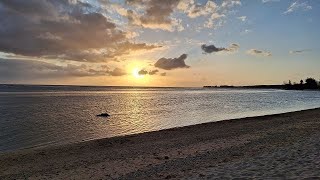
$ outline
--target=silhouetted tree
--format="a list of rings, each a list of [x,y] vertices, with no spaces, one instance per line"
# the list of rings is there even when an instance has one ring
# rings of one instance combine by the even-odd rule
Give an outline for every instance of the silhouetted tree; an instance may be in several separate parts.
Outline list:
[[[287,84],[285,81],[284,84],[284,89],[290,90],[291,88],[292,90],[292,84],[290,79]]]
[[[300,80],[300,85],[304,84],[303,83],[303,80]]]
[[[308,78],[305,80],[305,84],[303,80],[300,80],[300,84],[296,83],[291,84],[291,80],[288,81],[288,83],[284,83],[284,86],[283,84],[284,89],[291,90],[295,90],[312,89],[320,89],[319,82],[317,81],[313,78]]]
[[[317,89],[318,88],[318,84],[316,80],[313,78],[308,78],[304,81],[307,82],[305,84],[305,88],[308,89]]]

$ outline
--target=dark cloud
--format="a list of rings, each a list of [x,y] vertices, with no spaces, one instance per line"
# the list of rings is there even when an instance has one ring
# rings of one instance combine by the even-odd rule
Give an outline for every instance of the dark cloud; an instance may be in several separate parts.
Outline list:
[[[158,70],[157,69],[148,71],[144,69],[141,70],[137,73],[140,75],[155,75],[160,71]]]
[[[213,45],[208,45],[208,46],[205,44],[204,43],[201,47],[201,48],[205,53],[209,53],[222,51],[226,49],[224,48],[218,48]]]
[[[112,70],[105,66],[96,67],[96,68],[89,67],[83,64],[79,65],[68,64],[64,66],[54,64],[40,61],[30,60],[6,59],[0,59],[0,81],[12,81],[28,79],[32,79],[36,80],[36,79],[59,78],[78,77],[97,76],[117,76],[126,75],[125,71],[119,68],[116,68]]]
[[[207,45],[205,44],[201,45],[201,49],[205,52],[203,53],[223,52],[221,51],[227,52],[234,52],[238,50],[240,46],[237,44],[233,43],[227,48],[218,48],[214,45]]]
[[[139,9],[145,10],[141,13],[131,10],[127,10],[127,14],[126,14],[129,21],[129,23],[142,26],[148,28],[157,29],[161,29],[171,31],[175,30],[173,29],[183,30],[181,23],[179,20],[170,17],[174,10],[177,6],[179,2],[179,0],[160,0],[162,1],[156,0],[126,0],[126,4],[128,5],[135,6]]]
[[[191,67],[185,64],[185,59],[187,58],[187,54],[182,54],[180,57],[176,58],[162,58],[157,61],[154,65],[155,67],[166,70],[170,70],[178,68],[187,68]]]
[[[2,0],[0,3],[0,51],[19,55],[39,57],[65,59],[78,61],[97,62],[101,62],[109,60],[136,50],[147,49],[152,49],[159,46],[150,46],[144,43],[136,44],[128,42],[126,36],[127,33],[118,29],[114,23],[109,21],[105,16],[99,13],[91,11],[92,5],[78,1],[54,0]]]
[[[148,71],[143,69],[139,71],[138,74],[140,75],[144,75],[148,74]]]
[[[269,56],[272,56],[271,52],[260,50],[255,49],[251,49],[246,52],[246,53],[250,55],[259,56],[267,56],[265,57]]]
[[[149,74],[150,75],[154,75],[158,73],[160,71],[156,69],[154,70],[149,71],[148,75]]]
[[[145,24],[150,24],[154,23],[163,24],[169,24],[171,23],[171,19],[169,17],[173,11],[173,10],[178,3],[180,1],[174,0],[160,0],[162,1],[156,0],[149,0],[147,4],[146,13],[141,17],[141,21]]]

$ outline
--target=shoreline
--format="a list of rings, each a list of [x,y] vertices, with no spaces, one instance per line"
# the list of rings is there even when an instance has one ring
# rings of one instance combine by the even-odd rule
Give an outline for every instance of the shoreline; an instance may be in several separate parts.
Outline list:
[[[281,149],[289,147],[303,140],[308,140],[320,132],[320,108],[311,109],[285,113],[226,120],[199,124],[195,125],[142,133],[87,141],[57,146],[48,146],[36,148],[23,149],[11,152],[0,153],[0,179],[22,179],[26,177],[35,178],[53,178],[62,179],[67,177],[76,179],[103,178],[122,178],[126,179],[135,178],[150,178],[154,179],[200,177],[207,178],[216,170],[214,167],[242,161]],[[293,133],[293,129],[298,130]]]
[[[135,134],[119,135],[120,136],[107,137],[99,139],[90,139],[73,142],[69,143],[55,144],[50,144],[50,143],[43,145],[30,146],[28,147],[18,149],[5,151],[0,151],[0,156],[3,154],[20,153],[18,152],[30,151],[40,149],[44,149],[57,148],[66,146],[70,146],[80,144],[87,143],[93,141],[105,140],[109,139],[118,138],[129,138],[130,136],[134,136],[142,134],[160,132],[170,130],[168,131],[172,130],[189,127],[214,123],[218,123],[224,121],[235,121],[253,118],[259,118],[269,116],[280,115],[284,114],[291,113],[306,111],[319,109],[320,111],[320,107],[315,107],[317,108],[304,109],[300,110],[286,111],[279,113],[274,113],[262,115],[244,117],[228,119],[225,119],[197,124],[189,125],[185,126],[181,126],[165,129],[150,131]]]

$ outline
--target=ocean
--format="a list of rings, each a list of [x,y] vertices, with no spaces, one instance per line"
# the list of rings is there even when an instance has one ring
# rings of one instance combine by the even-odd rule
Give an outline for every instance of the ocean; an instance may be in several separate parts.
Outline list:
[[[22,85],[0,85],[0,152],[43,146],[65,144],[109,137],[126,135],[158,130],[237,118],[280,113],[320,107],[320,91],[294,91],[263,89],[218,89],[196,88],[160,88],[138,87],[101,87],[79,86],[44,86]],[[106,118],[95,116],[106,111],[111,116]]]

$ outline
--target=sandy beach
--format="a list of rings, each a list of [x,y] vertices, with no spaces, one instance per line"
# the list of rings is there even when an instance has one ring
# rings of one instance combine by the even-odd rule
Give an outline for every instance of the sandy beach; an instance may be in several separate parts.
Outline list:
[[[0,154],[0,179],[202,179],[241,178],[274,179],[292,178],[296,179],[309,178],[320,179],[320,109],[308,110],[281,114],[222,121],[140,134],[127,136],[96,140],[74,144],[52,147],[45,147]]]

